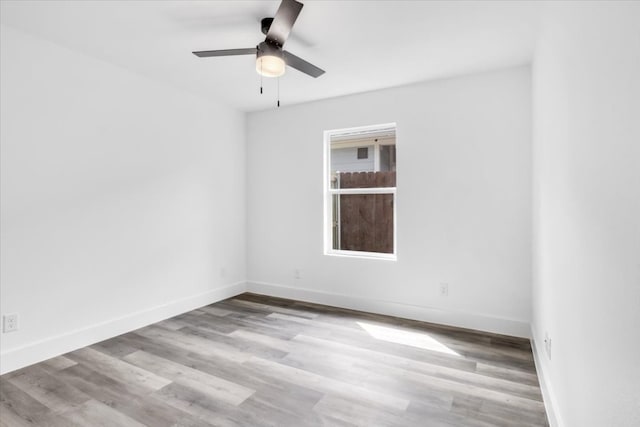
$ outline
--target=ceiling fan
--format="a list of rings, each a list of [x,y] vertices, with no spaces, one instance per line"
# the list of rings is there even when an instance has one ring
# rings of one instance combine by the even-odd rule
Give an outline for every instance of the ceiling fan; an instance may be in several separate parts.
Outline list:
[[[261,20],[261,30],[266,36],[265,40],[252,48],[200,51],[192,52],[199,57],[233,56],[238,55],[256,55],[256,71],[260,74],[267,77],[278,77],[284,74],[287,65],[315,78],[320,76],[326,72],[314,65],[282,49],[302,8],[303,4],[295,0],[282,0],[274,18],[267,17]]]

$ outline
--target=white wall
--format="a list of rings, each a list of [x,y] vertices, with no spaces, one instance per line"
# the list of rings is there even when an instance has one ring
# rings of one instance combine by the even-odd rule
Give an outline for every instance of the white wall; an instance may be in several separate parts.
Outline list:
[[[245,162],[244,115],[121,69],[3,26],[1,36],[1,219],[1,314],[19,313],[19,331],[2,335],[2,373],[213,301],[244,289],[245,273]]]
[[[531,189],[530,68],[522,67],[362,94],[250,114],[247,119],[248,157],[248,275],[250,290],[498,332],[528,336],[531,299]],[[323,256],[323,130],[397,122],[398,191],[397,196],[398,262]],[[449,297],[438,296],[439,282],[449,282]],[[293,269],[300,269],[300,279],[294,279]]]
[[[640,3],[574,3],[549,7],[534,61],[533,75],[534,121],[534,239],[533,332],[539,369],[545,384],[545,400],[556,425],[569,427],[640,426],[640,34]],[[544,332],[551,338],[551,360],[544,355]]]

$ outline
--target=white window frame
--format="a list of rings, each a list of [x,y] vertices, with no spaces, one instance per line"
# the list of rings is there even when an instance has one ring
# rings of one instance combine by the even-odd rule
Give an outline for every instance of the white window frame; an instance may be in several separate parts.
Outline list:
[[[324,158],[323,165],[324,171],[323,175],[324,205],[323,225],[324,235],[324,255],[359,258],[388,260],[397,261],[397,198],[396,194],[397,180],[396,187],[332,189],[330,184],[331,172],[331,140],[336,136],[364,134],[363,136],[388,129],[397,129],[396,123],[388,123],[375,125],[338,129],[324,131]],[[333,215],[332,209],[333,203],[333,196],[344,194],[393,194],[393,254],[383,253],[333,249],[333,229],[332,225]],[[377,160],[377,169],[379,169],[379,147],[380,143],[376,143],[374,147],[374,160]],[[363,146],[362,141],[345,142],[345,146]],[[396,133],[396,147],[397,145],[397,131]]]

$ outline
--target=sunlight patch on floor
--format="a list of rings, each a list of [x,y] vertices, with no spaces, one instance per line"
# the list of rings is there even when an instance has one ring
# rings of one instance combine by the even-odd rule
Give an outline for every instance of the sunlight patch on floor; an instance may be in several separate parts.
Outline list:
[[[429,335],[425,333],[412,332],[400,329],[376,325],[364,322],[356,322],[361,327],[373,337],[377,339],[393,343],[401,344],[432,351],[435,351],[451,355],[460,356],[460,354],[454,351]]]

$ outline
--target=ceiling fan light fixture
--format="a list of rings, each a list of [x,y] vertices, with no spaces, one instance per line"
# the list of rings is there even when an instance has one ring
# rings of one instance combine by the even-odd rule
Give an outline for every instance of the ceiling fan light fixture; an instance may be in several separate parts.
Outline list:
[[[278,77],[284,74],[286,65],[284,60],[280,57],[272,55],[265,55],[261,56],[258,56],[256,62],[256,71],[260,74],[266,77]]]
[[[266,77],[279,77],[285,73],[286,64],[284,60],[284,54],[281,48],[274,44],[267,42],[262,42],[257,46],[256,65],[256,71],[260,74]]]

